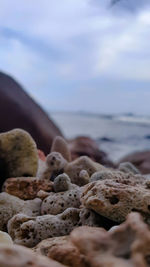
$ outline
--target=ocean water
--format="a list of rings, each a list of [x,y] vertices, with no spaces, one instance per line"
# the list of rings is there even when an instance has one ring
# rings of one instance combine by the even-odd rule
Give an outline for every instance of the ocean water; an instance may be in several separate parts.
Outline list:
[[[126,155],[137,151],[150,150],[150,117],[142,116],[135,116],[131,114],[125,115],[119,115],[115,116],[91,114],[85,113],[78,113],[56,112],[51,112],[50,115],[51,117],[62,131],[66,138],[73,138],[79,136],[88,136],[96,140],[99,144],[99,148],[107,153],[109,157],[112,161],[116,162]]]

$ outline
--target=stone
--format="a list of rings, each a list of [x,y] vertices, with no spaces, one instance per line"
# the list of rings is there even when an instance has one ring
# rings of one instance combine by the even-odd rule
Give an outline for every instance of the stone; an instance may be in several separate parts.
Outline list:
[[[127,173],[140,174],[140,172],[132,163],[128,162],[124,162],[120,163],[118,168],[120,172],[121,171]]]
[[[90,178],[89,173],[85,170],[81,170],[79,174],[79,179],[84,181],[85,183],[85,184],[89,183]]]
[[[57,136],[53,141],[51,149],[51,152],[59,152],[64,158],[65,159],[68,161],[71,161],[71,155],[70,151],[68,147],[68,145],[64,138],[60,136]]]
[[[88,183],[89,182],[89,178],[94,172],[98,171],[107,170],[105,167],[100,164],[95,162],[88,157],[86,156],[82,156],[71,162],[66,161],[63,157],[59,152],[51,152],[47,157],[46,161],[45,168],[41,173],[39,178],[41,179],[45,179],[49,180],[50,179],[53,181],[59,174],[66,173],[69,177],[72,183],[82,186]]]
[[[103,221],[101,216],[97,213],[89,209],[83,207],[83,209],[82,207],[79,215],[80,217],[79,225],[90,226],[95,227],[99,227],[101,226],[102,228],[103,224]]]
[[[105,217],[90,209],[86,208],[82,206],[80,208],[79,218],[80,216],[79,226],[86,226],[97,227],[101,227],[107,230],[108,230],[117,225],[117,222],[115,222]]]
[[[70,236],[71,241],[78,249],[81,254],[84,255],[89,264],[89,266],[96,267],[100,266],[103,267],[107,266],[118,267],[122,266],[127,267],[134,267],[139,266],[144,267],[149,266],[150,250],[150,232],[147,225],[144,223],[138,213],[130,213],[127,218],[126,222],[125,222],[112,231],[108,232],[101,228],[87,227],[79,227],[73,230]]]
[[[48,192],[53,191],[53,181],[41,180],[35,177],[20,177],[18,178],[8,178],[5,182],[3,186],[3,191],[7,192],[7,193],[15,196],[21,199],[26,200],[30,200],[36,198],[39,191],[41,190],[48,191]]]
[[[103,216],[115,222],[121,223],[125,220],[127,215],[132,211],[137,211],[141,213],[146,222],[150,224],[150,189],[145,189],[142,185],[138,186],[133,186],[131,185],[118,183],[111,180],[105,180],[93,182],[85,186],[83,192],[81,196],[81,202],[86,208],[91,209]]]
[[[56,193],[66,191],[72,188],[71,185],[71,181],[68,175],[64,173],[59,175],[55,178],[53,188],[54,186],[54,190]]]
[[[20,246],[16,245],[10,246],[4,245],[6,246],[0,246],[0,266],[3,267],[46,267],[61,267],[65,266],[51,259],[40,255],[36,255],[36,254],[31,251],[33,250]]]
[[[20,128],[25,130],[31,134],[36,143],[38,148],[44,151],[46,155],[49,153],[52,143],[53,139],[57,136],[62,136],[60,129],[56,125],[38,104],[24,91],[18,82],[17,82],[11,77],[1,72],[0,73],[0,123],[1,121],[0,128],[0,132],[5,132],[11,130],[15,128]],[[8,119],[8,114],[10,115]]]
[[[58,175],[63,173],[64,172],[64,168],[67,163],[67,162],[59,152],[51,152],[51,153],[47,155],[45,164],[44,165],[40,172],[39,171],[38,177],[43,180],[51,180],[53,181]]]
[[[107,155],[104,151],[100,150],[99,151],[99,147],[96,141],[88,137],[84,136],[79,136],[74,139],[70,140],[68,140],[69,150],[70,148],[72,159],[74,160],[79,157],[82,156],[87,156],[93,160],[105,166],[110,167],[114,167],[114,164],[109,159]]]
[[[4,193],[0,193],[0,230],[1,230],[5,231],[6,229],[7,223],[14,215],[19,213],[21,212],[29,216],[35,216],[40,215],[41,204],[41,200],[37,198],[33,200],[29,200],[25,201],[18,198],[7,193],[3,192]]]
[[[1,187],[6,178],[12,177],[29,176],[27,177],[34,176],[35,176],[37,171],[38,165],[38,157],[36,145],[34,141],[30,135],[25,131],[20,129],[14,129],[14,130],[0,134],[0,183]]]
[[[137,152],[131,154],[126,156],[119,161],[118,165],[123,162],[130,162],[143,174],[149,174],[150,172],[150,152],[148,149],[147,151]]]
[[[72,189],[62,192],[58,192],[56,193],[50,192],[48,197],[45,198],[42,203],[41,208],[41,213],[42,215],[47,214],[52,214],[54,215],[59,214],[66,210],[67,208],[71,208],[71,207],[75,208],[79,208],[81,204],[80,200],[81,192],[82,191],[79,187],[75,187],[77,188]]]
[[[13,245],[13,242],[11,236],[10,238],[10,234],[9,236],[7,232],[0,231],[0,246],[7,245]]]
[[[82,177],[81,172],[82,170],[86,170],[87,174],[88,172],[89,177],[95,172],[97,171],[106,170],[106,168],[100,164],[95,162],[88,157],[86,156],[81,156],[75,160],[65,165],[64,170],[64,171],[70,178],[72,183],[74,183],[80,186],[82,186],[88,183],[89,182],[87,179],[87,175],[85,176],[83,175]]]
[[[86,261],[84,256],[82,255],[81,254],[77,248],[77,247],[72,244],[69,239],[69,236],[62,236],[60,237],[50,238],[42,241],[32,250],[38,254],[44,255],[65,265],[72,267],[87,267],[88,265],[88,263]]]
[[[9,235],[10,235],[15,243],[21,245],[29,247],[32,247],[36,245],[41,241],[47,238],[60,236],[67,235],[78,225],[79,221],[79,214],[80,210],[75,208],[68,208],[68,209],[63,212],[63,213],[56,215],[46,215],[34,217],[25,215],[26,214],[18,214],[12,217],[9,221],[7,226]]]
[[[109,179],[115,182],[120,183],[126,184],[134,186],[135,185],[141,185],[147,188],[147,185],[150,181],[150,179],[147,177],[142,176],[144,175],[136,175],[130,172],[128,173],[123,172],[116,170],[109,170],[108,168],[108,170],[96,172],[90,177],[90,182],[99,181],[107,180]]]

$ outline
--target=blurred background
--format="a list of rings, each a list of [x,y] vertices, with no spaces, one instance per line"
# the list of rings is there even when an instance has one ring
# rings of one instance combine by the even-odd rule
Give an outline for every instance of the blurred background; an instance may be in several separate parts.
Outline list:
[[[122,0],[118,1],[102,0],[29,0],[0,0],[0,71],[10,75],[20,83],[31,97],[37,101],[58,126],[66,138],[74,138],[78,136],[89,136],[98,142],[100,148],[105,151],[113,162],[119,161],[123,156],[136,151],[150,150],[150,24],[150,0]]]

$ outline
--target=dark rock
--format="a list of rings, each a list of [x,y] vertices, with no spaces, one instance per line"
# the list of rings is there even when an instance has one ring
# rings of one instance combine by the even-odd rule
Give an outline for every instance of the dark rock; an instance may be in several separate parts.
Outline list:
[[[11,130],[15,128],[21,128],[29,132],[32,136],[36,143],[38,148],[43,150],[47,155],[49,151],[52,143],[53,138],[58,135],[62,136],[61,132],[53,122],[48,116],[41,108],[22,88],[16,81],[9,76],[3,73],[0,73],[0,132],[5,132]]]
[[[150,172],[150,150],[148,151],[136,152],[132,154],[128,155],[120,160],[120,164],[122,162],[130,162],[136,166],[140,171],[143,174],[149,174]]]
[[[99,141],[108,142],[113,142],[115,141],[111,138],[106,137],[102,137],[98,139]]]
[[[106,153],[100,150],[96,142],[92,139],[88,137],[82,136],[68,141],[69,148],[71,152],[72,158],[73,160],[81,156],[85,156],[84,155],[89,157],[93,160],[102,164],[106,166],[112,167],[114,166],[113,164],[108,158]]]

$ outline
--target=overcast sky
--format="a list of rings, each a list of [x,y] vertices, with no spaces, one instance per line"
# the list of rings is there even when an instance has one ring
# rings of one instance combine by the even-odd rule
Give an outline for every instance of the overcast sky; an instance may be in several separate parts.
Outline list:
[[[71,110],[76,111],[80,110],[104,113],[109,113],[132,112],[140,114],[150,114],[150,0],[122,0],[122,4],[119,4],[114,7],[110,7],[109,0],[11,0],[0,0],[0,70],[8,73],[18,80],[33,97],[47,109],[52,110]]]

